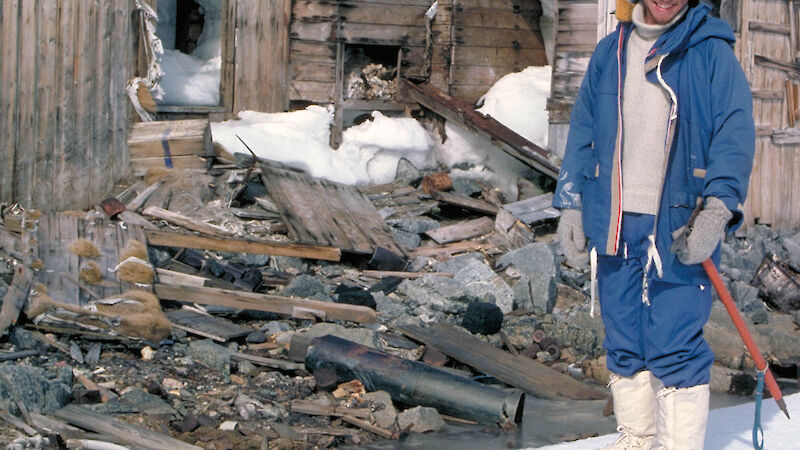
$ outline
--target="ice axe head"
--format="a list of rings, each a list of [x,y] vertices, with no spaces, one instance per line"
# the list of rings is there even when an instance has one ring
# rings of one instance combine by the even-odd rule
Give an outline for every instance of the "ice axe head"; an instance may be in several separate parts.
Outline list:
[[[672,233],[673,243],[670,248],[670,252],[674,253],[678,253],[687,249],[687,239],[692,230],[696,218],[705,206],[702,197],[698,197],[696,206],[685,225],[680,227]]]

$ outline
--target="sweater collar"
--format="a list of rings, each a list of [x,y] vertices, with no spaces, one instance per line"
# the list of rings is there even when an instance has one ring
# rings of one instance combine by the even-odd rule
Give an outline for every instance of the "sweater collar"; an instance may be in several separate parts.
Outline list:
[[[637,2],[634,8],[632,16],[632,20],[635,25],[635,30],[641,38],[648,40],[653,40],[657,38],[665,31],[674,24],[678,22],[685,14],[688,9],[688,5],[678,12],[674,18],[669,22],[663,25],[653,24],[646,24],[644,17],[644,7],[641,2]]]

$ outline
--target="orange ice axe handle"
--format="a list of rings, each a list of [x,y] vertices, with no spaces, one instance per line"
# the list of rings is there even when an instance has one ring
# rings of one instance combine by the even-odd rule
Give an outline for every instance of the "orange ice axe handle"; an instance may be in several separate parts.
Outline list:
[[[710,257],[701,263],[719,295],[736,328],[743,340],[747,348],[759,371],[765,371],[765,383],[771,395],[785,415],[789,418],[789,414],[786,405],[779,387],[765,360],[758,349],[735,304],[729,292],[723,282],[716,267]]]

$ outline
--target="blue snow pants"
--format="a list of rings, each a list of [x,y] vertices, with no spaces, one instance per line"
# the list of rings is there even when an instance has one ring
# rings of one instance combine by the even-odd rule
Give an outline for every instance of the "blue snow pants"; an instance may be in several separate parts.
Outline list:
[[[647,369],[667,387],[683,388],[709,383],[710,369],[714,359],[713,352],[703,337],[703,327],[710,315],[712,298],[710,286],[686,285],[660,282],[653,270],[648,280],[649,306],[642,301],[642,285],[649,243],[648,236],[653,231],[654,215],[624,213],[619,255],[613,256],[599,256],[597,267],[598,294],[606,335],[603,346],[607,351],[607,365],[609,370],[621,376],[631,376],[641,370]]]

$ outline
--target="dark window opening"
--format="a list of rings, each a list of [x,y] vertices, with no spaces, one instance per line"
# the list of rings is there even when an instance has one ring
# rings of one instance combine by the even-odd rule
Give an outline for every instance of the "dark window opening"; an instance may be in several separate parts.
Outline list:
[[[344,83],[343,98],[347,100],[370,100],[385,101],[394,99],[397,88],[398,72],[397,68],[400,51],[400,46],[358,45],[345,44],[343,81]]]

